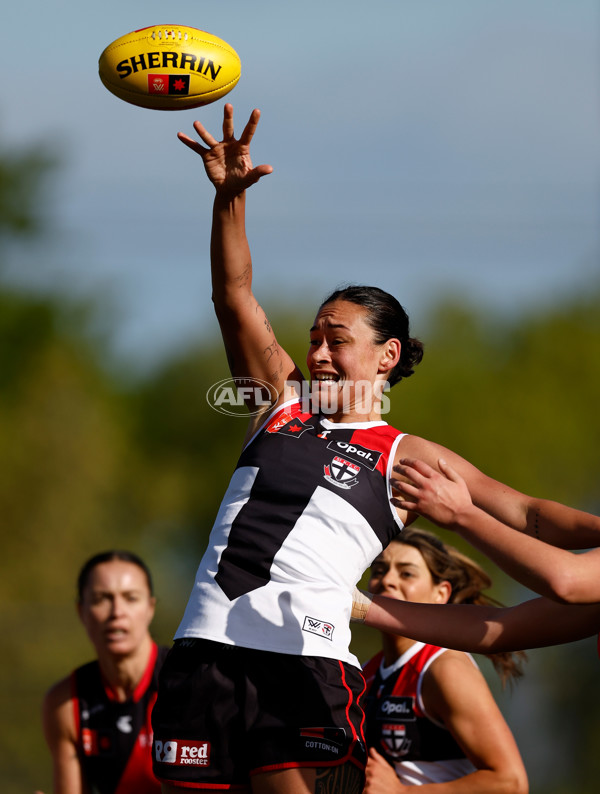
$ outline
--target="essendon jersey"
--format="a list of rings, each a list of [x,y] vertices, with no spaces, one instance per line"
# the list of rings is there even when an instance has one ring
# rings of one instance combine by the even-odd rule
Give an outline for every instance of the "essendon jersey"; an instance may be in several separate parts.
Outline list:
[[[156,699],[158,683],[158,674],[168,649],[154,645],[146,670],[131,699],[124,702],[117,701],[113,693],[103,681],[97,660],[76,669],[71,675],[72,695],[81,764],[85,780],[94,791],[103,794],[160,794],[161,788],[152,771],[151,749],[152,745],[151,711]]]
[[[365,665],[363,670],[367,685],[367,693],[364,703],[367,745],[374,747],[392,764],[403,781],[418,784],[453,779],[469,774],[474,768],[448,730],[426,714],[421,697],[422,679],[430,664],[447,650],[440,647],[417,642],[390,667],[383,667],[383,653],[379,653]],[[405,765],[408,773],[420,776],[408,781],[401,774]]]
[[[239,460],[211,532],[208,548],[199,566],[194,588],[176,638],[197,637],[276,652],[329,657],[359,665],[349,650],[351,591],[365,569],[403,526],[391,504],[390,476],[396,448],[402,434],[383,421],[359,423],[334,423],[321,416],[303,412],[297,400],[279,407],[246,446]]]

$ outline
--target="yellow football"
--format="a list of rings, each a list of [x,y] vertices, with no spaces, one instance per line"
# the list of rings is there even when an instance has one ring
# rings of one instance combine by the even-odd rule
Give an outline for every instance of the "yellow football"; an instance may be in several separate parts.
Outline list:
[[[160,110],[177,110],[194,108],[214,102],[230,92],[241,78],[241,63],[238,54],[228,43],[214,35],[192,27],[173,25],[157,25],[136,30],[117,39],[106,47],[99,57],[99,76],[106,88],[120,99],[137,106]]]

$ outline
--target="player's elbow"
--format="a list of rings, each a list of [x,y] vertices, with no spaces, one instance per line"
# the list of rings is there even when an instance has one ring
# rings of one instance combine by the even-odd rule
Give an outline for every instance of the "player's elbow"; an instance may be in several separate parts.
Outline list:
[[[574,571],[566,570],[562,570],[557,572],[555,576],[550,579],[548,584],[550,589],[549,597],[556,601],[566,604],[578,604],[596,602],[598,599],[598,593],[590,593],[584,577]]]
[[[512,794],[529,794],[529,784],[527,774],[523,766],[519,771],[514,774],[514,777],[511,790]]]
[[[498,794],[524,794],[529,794],[529,784],[526,771],[523,764],[519,763],[504,769],[501,784],[497,790]]]

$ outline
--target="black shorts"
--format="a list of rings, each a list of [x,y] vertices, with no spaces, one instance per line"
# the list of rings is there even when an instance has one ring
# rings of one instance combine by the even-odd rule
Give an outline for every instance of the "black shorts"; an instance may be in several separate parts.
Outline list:
[[[152,714],[154,774],[165,783],[199,788],[248,786],[250,776],[262,772],[297,767],[328,767],[351,762],[363,770],[367,759],[363,731],[364,716],[360,700],[366,687],[361,669],[332,659],[281,654],[244,648],[197,639],[176,641],[161,669],[158,698]]]

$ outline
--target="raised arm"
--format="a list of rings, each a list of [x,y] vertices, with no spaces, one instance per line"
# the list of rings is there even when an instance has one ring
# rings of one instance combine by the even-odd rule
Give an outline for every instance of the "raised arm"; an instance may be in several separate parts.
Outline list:
[[[489,654],[530,649],[571,642],[596,635],[600,628],[600,605],[565,605],[541,597],[510,607],[477,606],[468,604],[426,604],[405,602],[379,595],[373,595],[356,590],[352,613],[354,622],[362,622],[379,630],[446,647],[473,653]]]
[[[181,132],[178,137],[187,146],[202,157],[206,173],[216,190],[213,209],[211,243],[211,267],[214,308],[220,325],[231,373],[234,378],[254,378],[271,384],[274,401],[285,398],[284,385],[289,381],[299,381],[301,376],[290,357],[279,345],[269,322],[252,291],[252,263],[245,225],[245,206],[247,189],[273,170],[270,165],[253,166],[250,155],[250,145],[260,119],[260,110],[254,109],[239,139],[234,138],[233,106],[227,103],[224,108],[223,139],[218,142],[198,120],[193,125],[204,146]],[[244,392],[249,409],[255,410],[254,392],[250,388]]]
[[[516,531],[474,505],[465,480],[443,459],[438,461],[439,473],[424,462],[404,459],[396,469],[402,479],[394,482],[402,494],[394,503],[423,516],[440,526],[457,532],[466,540],[485,554],[513,578],[541,595],[567,603],[600,603],[600,547],[583,554],[574,554],[546,543],[535,537]],[[591,530],[598,524],[598,536],[595,541],[600,543],[600,518],[554,503],[547,503],[544,515],[558,522],[557,532],[561,526],[568,528],[570,538],[580,526]]]

